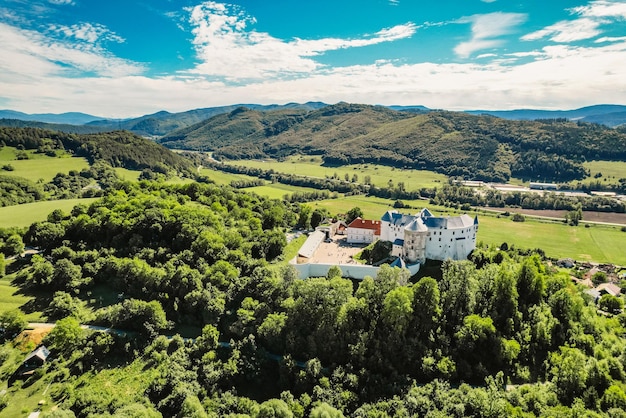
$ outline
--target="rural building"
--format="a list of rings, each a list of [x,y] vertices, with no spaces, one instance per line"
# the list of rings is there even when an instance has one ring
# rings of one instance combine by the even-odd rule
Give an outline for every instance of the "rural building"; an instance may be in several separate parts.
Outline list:
[[[317,230],[310,234],[305,242],[300,249],[298,253],[298,263],[305,263],[312,258],[319,245],[324,241],[326,237],[326,232]]]
[[[44,346],[42,345],[28,355],[16,371],[9,377],[8,382],[8,386],[12,386],[15,381],[19,379],[26,379],[32,375],[36,369],[40,368],[46,361],[50,354],[49,350]]]
[[[531,182],[528,187],[532,190],[556,190],[558,189],[558,185],[554,183],[549,183]]]
[[[26,369],[34,369],[40,367],[45,363],[47,359],[50,354],[49,350],[44,346],[42,345],[28,355],[23,362],[22,366]]]
[[[347,227],[347,243],[367,244],[371,243],[379,239],[381,234],[381,221],[373,220],[365,220],[357,216]]]

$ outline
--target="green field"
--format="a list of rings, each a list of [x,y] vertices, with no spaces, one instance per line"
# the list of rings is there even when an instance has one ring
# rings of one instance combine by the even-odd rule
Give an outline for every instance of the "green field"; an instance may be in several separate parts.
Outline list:
[[[142,171],[135,170],[131,170],[120,167],[115,167],[117,168],[114,168],[115,173],[122,179],[128,181],[137,181],[141,172]]]
[[[87,198],[85,199],[72,199],[62,200],[42,201],[12,206],[0,207],[0,227],[29,227],[33,222],[42,221],[46,219],[49,213],[56,209],[60,209],[66,212],[70,212],[73,207],[79,204],[84,204],[89,205],[98,198]]]
[[[16,149],[11,147],[3,147],[0,151],[0,167],[9,164],[15,169],[11,171],[0,170],[1,174],[25,178],[34,182],[41,180],[48,182],[52,180],[58,172],[67,173],[72,170],[79,171],[89,167],[87,159],[79,157],[70,157],[68,154],[60,157],[49,157],[42,154],[38,154],[31,150],[25,152],[29,155],[29,159],[25,160],[15,160],[15,153]]]
[[[295,192],[313,192],[318,191],[317,189],[295,186],[287,185],[279,183],[275,183],[273,184],[269,183],[263,186],[258,186],[247,188],[242,189],[242,190],[255,193],[261,196],[265,196],[274,199],[282,199],[286,195],[291,194]]]
[[[7,276],[0,279],[0,313],[17,309],[24,305],[33,299],[32,297],[19,293],[19,288],[11,284],[11,280],[14,276]],[[26,319],[30,322],[36,322],[42,319],[41,318],[42,312],[35,312],[30,314],[26,315]]]
[[[244,175],[233,174],[206,168],[200,169],[200,174],[206,176],[212,180],[219,185],[230,185],[231,181],[238,180],[256,180],[257,178],[255,177]]]
[[[231,164],[268,170],[272,169],[281,173],[320,178],[331,177],[335,175],[344,180],[346,173],[350,180],[356,174],[358,178],[356,182],[363,182],[366,176],[370,176],[371,183],[380,187],[386,186],[391,179],[394,184],[404,182],[406,190],[417,190],[424,187],[440,187],[448,181],[445,175],[423,170],[401,169],[379,165],[367,164],[356,164],[337,167],[327,167],[322,165],[321,156],[293,156],[282,162],[271,160],[242,160],[232,161]]]
[[[621,178],[626,178],[626,162],[614,161],[590,161],[583,164],[584,167],[590,170],[590,176],[585,181],[595,180],[608,181],[612,183]],[[598,179],[593,177],[600,172],[603,176]]]

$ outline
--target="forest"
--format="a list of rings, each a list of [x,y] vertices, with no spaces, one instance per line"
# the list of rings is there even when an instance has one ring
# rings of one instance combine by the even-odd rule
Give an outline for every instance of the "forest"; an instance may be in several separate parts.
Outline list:
[[[424,169],[472,180],[507,181],[511,176],[526,179],[541,179],[562,182],[582,179],[587,173],[582,163],[589,160],[623,160],[626,155],[626,137],[622,131],[591,123],[573,122],[562,119],[530,121],[512,121],[489,116],[477,116],[459,112],[433,111],[423,114],[395,111],[384,107],[344,103],[340,103],[313,110],[295,109],[263,112],[241,108],[214,117],[162,137],[159,142],[170,148],[213,151],[216,159],[247,159],[280,158],[295,154],[310,155],[321,155],[326,165],[337,165],[365,163],[386,165],[401,168]]]
[[[405,270],[383,266],[377,275],[356,282],[341,278],[340,268],[332,268],[327,277],[300,280],[284,259],[287,230],[309,223],[304,204],[263,198],[228,187],[197,183],[177,185],[146,181],[116,184],[96,203],[74,207],[70,214],[56,211],[21,234],[5,230],[0,236],[40,249],[38,254],[2,265],[5,274],[35,300],[24,309],[41,310],[57,324],[44,341],[53,358],[29,378],[17,380],[0,399],[0,408],[10,409],[14,393],[47,382],[56,410],[44,409],[43,417],[149,416],[184,417],[355,417],[418,416],[439,417],[626,416],[626,343],[624,339],[626,315],[621,313],[622,299],[602,298],[599,309],[571,280],[569,271],[554,268],[541,252],[516,249],[514,245],[479,246],[466,261],[448,261],[428,267],[423,274],[410,278]],[[18,362],[17,348],[8,340],[0,349],[0,379],[9,379]],[[119,332],[104,333],[80,328],[80,323],[112,327]],[[19,322],[19,312],[0,316],[2,328]]]

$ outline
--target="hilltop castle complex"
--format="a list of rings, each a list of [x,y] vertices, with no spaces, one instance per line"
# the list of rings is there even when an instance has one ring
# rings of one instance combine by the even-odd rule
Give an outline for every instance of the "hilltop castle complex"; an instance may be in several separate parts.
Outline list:
[[[478,228],[478,217],[472,218],[466,214],[453,217],[436,217],[427,209],[422,209],[418,214],[414,215],[401,214],[394,210],[387,211],[379,221],[366,220],[358,218],[349,224],[347,230],[347,243],[370,243],[379,239],[392,242],[392,255],[400,258],[408,264],[423,263],[426,259],[439,260],[451,259],[456,260],[466,259],[476,245],[476,235]]]

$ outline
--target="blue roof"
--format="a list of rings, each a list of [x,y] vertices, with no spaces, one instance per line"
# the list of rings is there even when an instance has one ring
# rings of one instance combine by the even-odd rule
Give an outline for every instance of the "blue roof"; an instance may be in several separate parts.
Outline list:
[[[446,228],[447,224],[447,219],[442,217],[428,217],[424,219],[424,222],[428,228]]]
[[[400,257],[397,258],[397,259],[393,261],[390,265],[392,267],[406,268],[406,264],[402,258]]]
[[[404,241],[405,240],[397,238],[399,239],[396,239],[393,243],[393,245],[402,246],[404,245]]]

